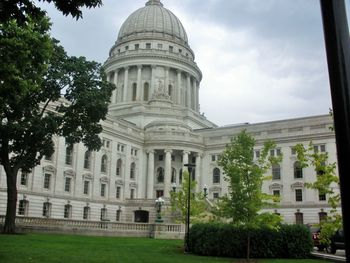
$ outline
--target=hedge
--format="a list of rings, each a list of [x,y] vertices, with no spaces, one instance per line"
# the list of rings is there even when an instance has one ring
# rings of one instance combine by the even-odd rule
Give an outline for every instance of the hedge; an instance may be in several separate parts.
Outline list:
[[[248,228],[244,226],[235,226],[227,224],[207,223],[193,225],[190,230],[190,248],[191,252],[201,255],[212,256],[241,258],[245,258],[247,253],[247,239],[250,235],[250,258],[306,258],[310,255],[313,245],[309,231],[304,225],[283,225],[277,230],[266,227],[254,228]]]

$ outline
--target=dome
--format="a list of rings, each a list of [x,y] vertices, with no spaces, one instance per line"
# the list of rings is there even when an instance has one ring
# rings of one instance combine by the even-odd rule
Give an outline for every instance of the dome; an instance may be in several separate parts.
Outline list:
[[[121,42],[139,38],[139,37],[143,38],[148,37],[164,38],[184,44],[188,43],[187,35],[183,26],[178,18],[169,10],[163,7],[163,4],[158,0],[149,0],[144,7],[137,10],[130,15],[123,24],[120,29],[117,42]]]

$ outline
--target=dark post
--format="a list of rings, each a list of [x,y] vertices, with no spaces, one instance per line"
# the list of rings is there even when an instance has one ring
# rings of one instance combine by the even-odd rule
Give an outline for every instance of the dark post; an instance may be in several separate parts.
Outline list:
[[[333,107],[335,131],[337,148],[338,165],[340,184],[344,231],[345,235],[346,255],[349,260],[350,254],[349,248],[350,242],[350,218],[348,209],[350,208],[350,164],[349,160],[350,156],[350,50],[349,29],[348,27],[344,0],[320,0],[327,57],[332,100]]]
[[[184,166],[188,167],[189,176],[188,177],[188,186],[187,205],[187,212],[186,223],[185,242],[184,250],[186,254],[187,253],[190,252],[189,244],[189,240],[190,234],[189,235],[190,223],[190,210],[191,186],[191,176],[192,168],[196,166],[193,164],[187,163],[189,164],[184,164]]]

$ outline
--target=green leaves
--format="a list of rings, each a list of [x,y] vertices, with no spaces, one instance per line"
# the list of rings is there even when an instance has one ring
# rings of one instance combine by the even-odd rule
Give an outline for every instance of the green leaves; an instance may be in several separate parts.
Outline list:
[[[275,144],[270,141],[266,141],[260,152],[260,156],[256,161],[254,158],[254,152],[255,140],[243,129],[238,135],[231,139],[231,143],[227,145],[218,162],[223,169],[225,174],[225,179],[228,183],[229,194],[220,199],[219,206],[219,214],[224,217],[231,218],[233,223],[238,224],[246,224],[253,225],[262,221],[258,219],[258,212],[263,206],[266,200],[273,199],[270,195],[262,193],[262,183],[265,178],[264,174],[270,169],[272,164],[281,162],[282,156],[273,157],[269,155],[270,151],[275,148]]]

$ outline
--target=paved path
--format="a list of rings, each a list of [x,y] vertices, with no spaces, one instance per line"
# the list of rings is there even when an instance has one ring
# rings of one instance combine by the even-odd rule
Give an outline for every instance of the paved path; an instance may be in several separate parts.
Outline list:
[[[330,260],[333,262],[346,262],[345,254],[345,250],[337,250],[336,254],[335,255],[323,252],[318,252],[316,248],[311,254],[316,257],[319,258]]]

